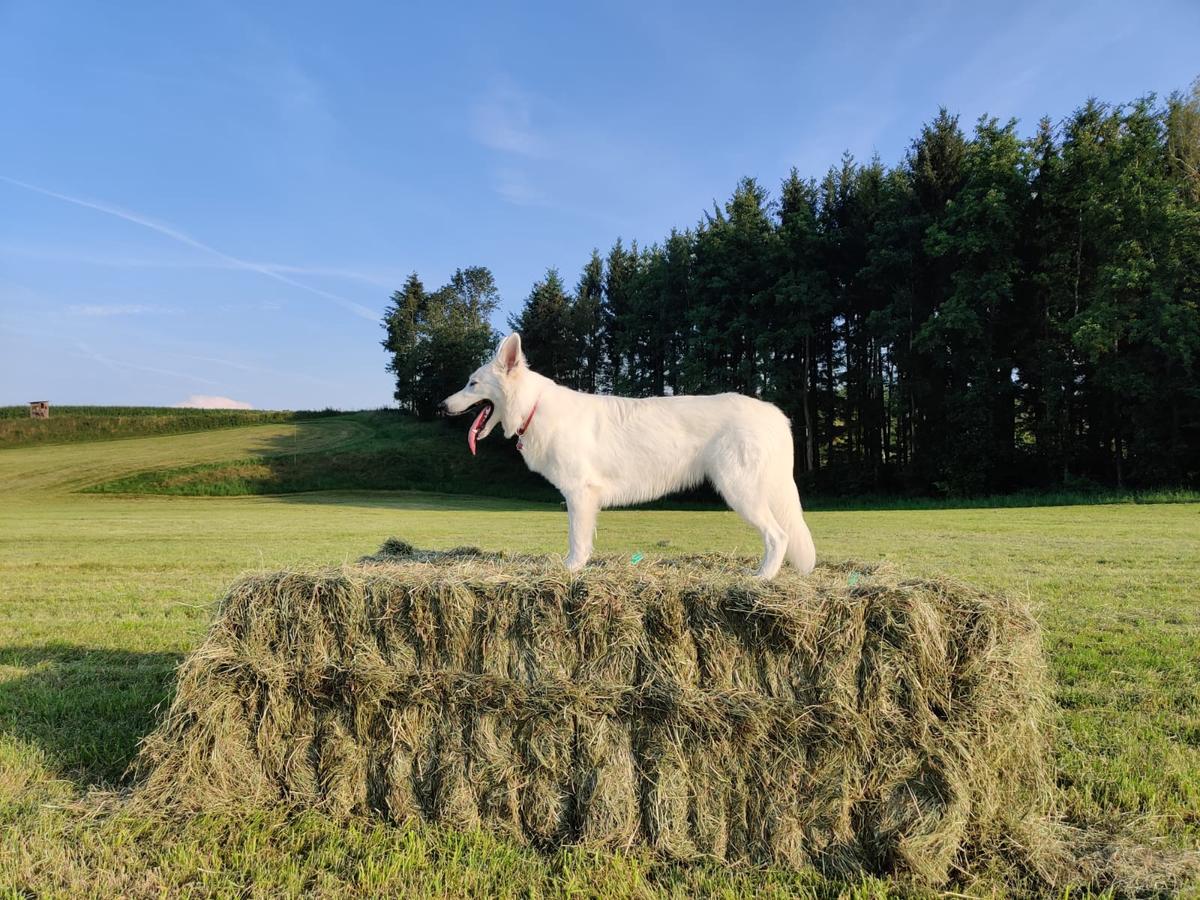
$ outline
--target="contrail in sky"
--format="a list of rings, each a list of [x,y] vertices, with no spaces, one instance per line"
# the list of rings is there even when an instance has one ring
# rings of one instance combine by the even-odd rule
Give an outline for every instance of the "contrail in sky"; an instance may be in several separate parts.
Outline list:
[[[171,370],[137,364],[110,358],[94,351],[89,347],[81,342],[77,342],[77,346],[81,352],[69,354],[81,358],[86,358],[112,368],[119,368],[169,376],[187,381],[203,383],[208,385],[219,386],[219,382],[198,376]]]
[[[108,204],[64,194],[6,176],[0,174],[0,180],[26,190],[109,215],[144,227],[192,248],[213,255],[234,268],[255,272],[297,289],[305,291],[332,301],[359,316],[374,322],[379,321],[379,315],[367,307],[333,293],[319,289],[287,277],[271,267],[230,255],[198,240],[179,230],[136,213]]]

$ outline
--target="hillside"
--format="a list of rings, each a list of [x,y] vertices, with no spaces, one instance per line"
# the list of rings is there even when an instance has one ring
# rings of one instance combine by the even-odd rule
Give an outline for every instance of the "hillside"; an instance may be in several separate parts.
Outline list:
[[[497,438],[481,445],[478,456],[471,456],[465,443],[465,421],[425,423],[395,411],[381,410],[338,415],[329,421],[353,426],[341,441],[310,452],[295,448],[285,435],[252,456],[138,472],[89,487],[92,492],[214,496],[277,494],[325,490],[424,490],[554,501],[559,495],[543,480],[525,468],[512,442]]]

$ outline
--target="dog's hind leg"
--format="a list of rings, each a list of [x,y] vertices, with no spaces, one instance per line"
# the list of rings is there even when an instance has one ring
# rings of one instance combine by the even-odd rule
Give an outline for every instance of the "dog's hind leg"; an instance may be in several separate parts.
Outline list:
[[[588,487],[566,494],[569,528],[569,552],[564,562],[567,569],[573,572],[580,571],[591,557],[596,521],[599,509],[599,498],[595,490]]]
[[[782,485],[777,489],[770,492],[772,511],[776,519],[788,534],[787,559],[804,575],[811,573],[815,566],[816,558],[816,551],[811,534],[805,522],[797,488],[789,472],[781,474]]]
[[[744,470],[731,475],[718,471],[712,472],[712,482],[729,506],[749,524],[761,533],[764,545],[764,556],[755,576],[765,580],[773,579],[781,568],[788,546],[788,534],[773,515],[767,495],[761,491],[752,473]]]
[[[764,545],[764,555],[755,577],[766,580],[773,579],[778,573],[783,563],[788,544],[787,534],[774,518],[764,498],[758,502],[730,504],[750,525],[760,531]]]

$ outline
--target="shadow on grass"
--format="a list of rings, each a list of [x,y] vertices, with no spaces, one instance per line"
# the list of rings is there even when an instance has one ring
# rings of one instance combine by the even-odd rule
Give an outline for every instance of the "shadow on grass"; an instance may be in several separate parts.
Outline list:
[[[0,683],[0,733],[42,748],[59,775],[83,787],[118,782],[137,751],[138,741],[154,727],[157,707],[170,698],[175,671],[183,654],[164,652],[133,652],[56,643],[38,646],[22,645],[0,646],[0,679],[6,666],[26,670]]]
[[[442,493],[424,489],[377,489],[335,490],[271,494],[263,495],[263,499],[281,503],[314,505],[351,506],[366,508],[437,512],[487,512],[558,511],[565,509],[565,502],[560,498],[556,501],[498,497],[480,494]]]
[[[466,506],[472,498],[491,497],[491,508],[525,509],[538,503],[557,502],[562,498],[544,479],[528,470],[513,442],[498,438],[481,446],[477,457],[467,450],[462,422],[422,423],[396,412],[354,413],[362,434],[340,447],[308,452],[292,452],[292,437],[280,434],[264,442],[253,457],[211,463],[136,472],[84,489],[89,493],[152,494],[182,496],[231,496],[268,495],[299,503],[325,502],[321,495],[336,492],[345,501],[372,500],[361,492],[387,492],[402,501],[401,491],[462,497]],[[446,508],[444,501],[431,508]]]

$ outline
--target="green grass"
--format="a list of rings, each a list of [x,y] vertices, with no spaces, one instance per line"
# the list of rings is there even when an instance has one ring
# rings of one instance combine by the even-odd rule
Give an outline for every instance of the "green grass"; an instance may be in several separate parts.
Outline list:
[[[89,788],[115,785],[171,690],[173,667],[200,640],[222,588],[243,570],[342,562],[372,551],[390,534],[434,549],[469,544],[522,551],[563,552],[567,522],[557,503],[425,493],[358,491],[229,497],[79,493],[80,489],[137,472],[170,470],[274,454],[290,441],[293,454],[337,452],[375,440],[371,427],[351,416],[168,436],[0,450],[0,894],[277,896],[281,894],[590,896],[715,895],[888,896],[907,893],[901,885],[871,880],[842,886],[806,873],[669,866],[644,857],[565,852],[545,856],[481,835],[397,829],[361,821],[346,827],[311,814],[291,822],[266,813],[248,820],[212,817],[177,823],[94,815]],[[1030,596],[1043,623],[1063,718],[1056,749],[1065,814],[1079,821],[1132,822],[1176,847],[1200,846],[1200,504],[1183,502],[990,509],[831,510],[809,515],[823,557],[887,558],[911,573],[939,572]],[[603,512],[597,540],[601,552],[724,550],[757,555],[758,537],[727,510],[657,510]],[[479,462],[497,446],[481,444]]]

